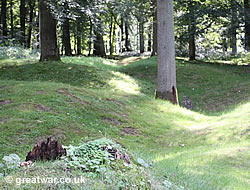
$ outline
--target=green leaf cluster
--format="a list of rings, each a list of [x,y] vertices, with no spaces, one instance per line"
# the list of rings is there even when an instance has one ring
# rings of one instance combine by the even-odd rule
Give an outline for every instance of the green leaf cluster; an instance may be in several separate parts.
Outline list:
[[[81,169],[85,172],[89,172],[100,173],[103,171],[105,171],[107,167],[112,165],[115,163],[111,163],[117,159],[111,153],[112,151],[116,151],[118,150],[121,154],[125,154],[125,150],[118,144],[109,139],[105,138],[101,138],[103,139],[99,139],[82,144],[79,146],[73,146],[71,145],[67,147],[65,147],[67,151],[67,156],[63,158],[67,163],[68,167],[77,169]]]
[[[14,154],[10,154],[9,156],[4,156],[2,160],[3,160],[1,164],[0,162],[0,177],[3,176],[5,176],[18,169],[18,166],[20,162],[20,159],[18,155]]]

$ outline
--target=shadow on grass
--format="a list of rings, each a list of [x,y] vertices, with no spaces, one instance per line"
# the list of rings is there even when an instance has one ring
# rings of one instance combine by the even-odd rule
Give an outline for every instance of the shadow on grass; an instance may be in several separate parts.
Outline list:
[[[140,60],[125,66],[114,61],[106,60],[101,58],[91,57],[80,57],[74,58],[70,57],[66,57],[62,59],[68,63],[59,62],[39,63],[9,66],[4,66],[0,68],[0,80],[33,81],[41,81],[56,82],[68,84],[75,86],[83,86],[91,88],[113,87],[110,82],[114,85],[118,85],[121,90],[126,91],[126,86],[130,88],[132,83],[136,84],[131,87],[138,86],[139,92],[154,97],[156,85],[157,71],[157,57]],[[200,62],[191,63],[180,58],[177,58],[177,83],[179,99],[180,104],[183,105],[183,97],[186,96],[190,98],[192,102],[193,110],[202,113],[212,115],[225,111],[231,107],[249,100],[249,86],[250,81],[248,77],[249,69],[246,67],[226,65],[220,65],[204,64]],[[120,76],[119,72],[125,74]]]
[[[248,76],[249,74],[249,67],[230,65],[222,65],[206,64],[200,61],[190,62],[180,58],[177,58],[177,85],[180,104],[183,105],[183,96],[189,97],[192,100],[193,110],[206,114],[212,115],[217,112],[222,112],[238,104],[244,103],[249,100],[250,81]],[[147,90],[152,96],[156,86],[157,76],[157,59],[155,57],[144,60],[138,61],[132,64],[120,68],[119,71],[131,76],[136,80],[143,90],[146,82],[150,88]]]
[[[68,84],[75,86],[84,86],[86,85],[90,87],[102,87],[108,84],[104,81],[108,81],[113,76],[111,72],[106,70],[99,69],[97,68],[84,65],[80,65],[76,64],[59,62],[39,62],[32,64],[26,64],[18,66],[7,66],[0,68],[0,80],[5,80],[28,81],[39,81],[56,82]]]

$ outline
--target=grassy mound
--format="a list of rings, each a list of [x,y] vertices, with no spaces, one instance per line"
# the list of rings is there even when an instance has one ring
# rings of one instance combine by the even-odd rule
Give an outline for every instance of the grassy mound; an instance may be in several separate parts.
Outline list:
[[[99,58],[75,58],[65,57],[62,62],[38,63],[18,60],[18,63],[0,61],[0,158],[11,153],[17,153],[23,160],[26,154],[39,139],[44,139],[50,135],[60,137],[65,145],[76,145],[84,141],[105,137],[113,139],[119,142],[132,152],[153,164],[150,172],[156,177],[160,184],[169,187],[171,182],[173,188],[177,186],[192,189],[246,189],[250,188],[248,171],[250,158],[249,151],[249,96],[250,84],[248,67],[205,64],[188,62],[182,59],[177,59],[177,84],[180,102],[184,105],[184,96],[189,98],[192,103],[193,111],[173,105],[164,101],[154,99],[154,92],[156,81],[156,58],[144,59],[131,63],[131,61],[112,61]],[[39,163],[36,167],[47,173],[64,176],[60,169],[60,164]],[[26,175],[41,175],[32,171]],[[133,172],[129,174],[134,178],[137,174]],[[94,184],[103,184],[100,180]]]

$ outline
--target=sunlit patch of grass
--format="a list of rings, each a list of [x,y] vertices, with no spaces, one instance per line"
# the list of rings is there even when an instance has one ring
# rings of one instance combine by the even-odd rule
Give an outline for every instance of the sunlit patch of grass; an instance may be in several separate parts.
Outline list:
[[[247,143],[242,143],[240,144],[233,144],[210,146],[197,146],[197,148],[187,149],[185,148],[181,151],[176,152],[174,151],[170,151],[165,154],[161,153],[155,157],[154,162],[156,163],[156,167],[157,173],[163,175],[172,180],[176,180],[185,186],[194,189],[218,189],[219,187],[227,189],[233,189],[231,188],[242,189],[248,189],[249,185],[249,180],[245,177],[248,176],[249,160],[250,156],[248,152],[249,148]],[[185,182],[190,181],[189,184]]]
[[[118,61],[114,60],[106,59],[98,57],[78,57],[74,58],[70,57],[63,57],[62,60],[64,62],[83,65],[99,68],[106,69],[115,69],[119,67]]]
[[[183,96],[187,96],[191,99],[193,106],[193,110],[201,113],[217,115],[230,107],[233,108],[235,105],[249,101],[250,81],[248,76],[249,68],[241,66],[221,65],[206,64],[198,61],[194,62],[190,62],[184,59],[176,59],[177,67],[177,85],[180,105],[183,105]],[[119,70],[129,75],[138,80],[140,86],[142,80],[148,82],[150,85],[149,95],[154,96],[154,89],[156,85],[157,63],[156,57],[138,61],[134,63],[120,68]]]
[[[119,90],[125,92],[123,93],[134,94],[140,94],[140,88],[135,80],[131,77],[126,75],[119,72],[114,72],[114,71],[112,72],[113,76],[109,82],[108,82],[110,86],[112,86],[115,90]]]

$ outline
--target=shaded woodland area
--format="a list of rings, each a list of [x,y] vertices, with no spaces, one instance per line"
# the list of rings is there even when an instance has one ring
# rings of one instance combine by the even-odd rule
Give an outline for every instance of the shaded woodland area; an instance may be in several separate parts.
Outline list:
[[[48,5],[57,24],[57,41],[60,55],[94,55],[98,56],[115,55],[127,52],[132,52],[135,54],[149,52],[153,55],[157,53],[156,0],[130,0],[126,1],[104,0],[92,0],[86,1],[74,0],[62,0],[60,1],[48,1]],[[216,55],[235,55],[249,50],[250,23],[249,22],[249,4],[248,0],[232,0],[228,1],[224,0],[214,1],[178,0],[174,2],[176,52],[178,56],[189,56],[192,61],[197,57],[204,57]],[[1,46],[21,46],[26,48],[39,49],[39,12],[38,1],[26,0],[1,0]]]
[[[116,189],[153,189],[196,190],[235,189],[244,190],[249,189],[250,131],[250,80],[249,76],[250,54],[250,0],[0,0],[0,148],[0,189],[99,189],[103,190]],[[45,180],[56,179],[53,183],[30,182],[38,177]],[[68,179],[70,183],[59,183],[59,179]],[[74,178],[81,178],[83,183],[75,183]]]

